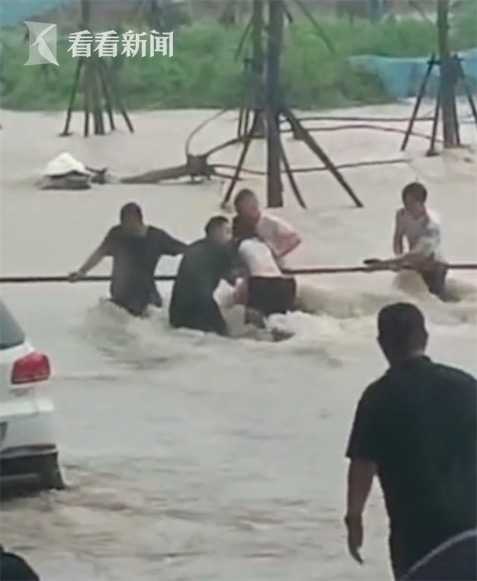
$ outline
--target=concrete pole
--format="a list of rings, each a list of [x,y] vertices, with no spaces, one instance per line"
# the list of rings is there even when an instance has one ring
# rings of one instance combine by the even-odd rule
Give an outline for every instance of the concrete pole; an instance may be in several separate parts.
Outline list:
[[[267,166],[268,172],[267,203],[268,207],[283,207],[283,188],[281,176],[281,149],[280,142],[279,121],[281,102],[281,89],[280,82],[281,56],[283,43],[284,23],[284,8],[282,0],[268,0],[269,13],[268,32],[268,46],[266,84],[266,110],[268,130],[267,136],[268,161]]]
[[[453,66],[449,42],[449,0],[437,0],[437,28],[440,66],[440,83],[442,111],[443,128],[444,148],[450,148],[455,147],[457,143],[456,125],[454,117],[455,109],[455,84],[456,80],[453,71]]]

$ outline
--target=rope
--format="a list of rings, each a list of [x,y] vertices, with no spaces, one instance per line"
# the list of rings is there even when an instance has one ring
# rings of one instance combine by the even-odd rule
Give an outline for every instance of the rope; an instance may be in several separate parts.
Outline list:
[[[206,119],[195,128],[189,135],[186,141],[185,146],[185,151],[186,155],[190,155],[190,146],[193,138],[202,130],[209,124],[216,120],[220,117],[231,110],[227,108],[216,113],[210,117]]]
[[[387,133],[395,133],[404,135],[407,133],[404,129],[368,124],[358,124],[354,125],[346,125],[323,127],[312,127],[308,128],[308,132],[333,132],[343,130],[357,130],[355,129],[364,130],[362,129],[368,130],[381,131]],[[431,136],[418,132],[412,131],[411,135],[425,139],[431,140]],[[281,133],[292,133],[293,129],[284,129]],[[438,143],[443,141],[441,139],[437,139]]]
[[[345,116],[336,116],[316,115],[314,116],[310,116],[300,117],[299,120],[303,122],[312,121],[318,121],[359,122],[379,122],[402,123],[409,123],[409,117],[379,117]],[[430,116],[416,118],[416,121],[432,121],[434,117]],[[288,123],[285,119],[280,121],[283,123]]]
[[[345,163],[337,165],[335,166],[339,169],[349,169],[361,167],[377,166],[386,165],[391,165],[401,163],[407,163],[407,159],[397,158],[396,159],[382,160]],[[297,168],[293,169],[293,173],[307,173],[312,172],[327,171],[327,168],[323,166],[324,167],[319,167]]]
[[[243,142],[243,138],[235,137],[237,138],[232,138],[216,146],[215,146],[202,155],[204,156],[202,157],[208,157],[221,150]]]
[[[376,166],[403,163],[408,163],[408,160],[403,158],[395,158],[395,159],[357,162],[351,163],[344,163],[335,166],[339,169],[348,169],[362,167]],[[325,171],[330,171],[324,166],[313,167],[292,168],[292,173],[307,173]],[[262,177],[267,175],[267,172],[263,170],[255,170],[243,167],[240,172]],[[235,166],[228,164],[214,164],[213,168],[224,169],[234,169]],[[280,172],[285,174],[285,169]]]

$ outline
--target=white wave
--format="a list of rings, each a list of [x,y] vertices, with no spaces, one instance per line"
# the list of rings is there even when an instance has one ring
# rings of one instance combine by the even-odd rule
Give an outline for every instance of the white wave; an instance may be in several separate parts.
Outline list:
[[[87,313],[81,329],[82,335],[98,349],[107,355],[127,364],[134,364],[143,368],[154,367],[173,361],[177,361],[185,358],[189,359],[194,356],[193,348],[197,348],[204,341],[204,333],[184,330],[177,331],[170,329],[167,319],[167,309],[150,308],[147,317],[141,318],[132,317],[124,310],[105,299],[101,299],[98,304],[91,308]],[[185,349],[186,344],[190,349]]]
[[[414,297],[423,299],[424,301],[429,292],[421,276],[412,271],[402,271],[395,276],[393,283],[394,288],[399,290]]]
[[[446,284],[448,294],[450,298],[449,302],[444,302],[429,294],[421,278],[418,274],[409,271],[399,273],[395,278],[394,283],[395,287],[408,294],[408,298],[414,299],[431,321],[437,324],[448,326],[463,324],[477,324],[477,287],[469,282],[449,277]]]
[[[150,308],[146,318],[135,318],[104,298],[88,311],[81,327],[81,335],[100,352],[126,365],[147,370],[201,358],[240,351],[240,349],[273,352],[286,352],[298,355],[313,355],[327,365],[343,365],[343,344],[356,344],[375,335],[376,316],[380,309],[388,304],[399,301],[410,301],[418,304],[432,323],[447,326],[477,323],[477,288],[470,284],[450,279],[449,288],[461,298],[460,303],[444,303],[429,294],[419,276],[409,272],[402,272],[382,288],[372,291],[358,288],[353,285],[346,287],[327,287],[298,282],[298,312],[270,317],[264,330],[244,323],[244,307],[233,305],[230,288],[222,287],[217,296],[234,343],[214,335],[186,329],[173,329],[169,327],[167,298],[163,309]]]
[[[477,322],[477,287],[470,283],[460,280],[449,278],[447,284],[449,295],[455,299],[449,302],[443,302],[429,293],[421,277],[417,273],[405,271],[397,274],[389,287],[373,291],[365,290],[353,285],[346,287],[322,287],[305,283],[300,283],[298,289],[298,308],[304,312],[316,315],[326,315],[340,319],[353,319],[376,315],[380,309],[389,304],[400,301],[415,302],[435,323],[447,325]]]
[[[297,304],[298,308],[306,313],[318,315],[329,315],[339,319],[356,318],[374,314],[381,308],[390,303],[405,299],[404,295],[397,290],[390,289],[387,293],[381,293],[362,290],[354,286],[330,288],[299,282],[298,289]]]
[[[343,346],[350,337],[341,320],[325,315],[319,317],[298,311],[284,315],[272,315],[266,324],[274,336],[277,332],[284,337],[289,337],[286,341],[280,342],[275,348],[300,356],[312,355],[317,360],[330,366],[337,367],[343,365]],[[366,324],[360,329],[366,333]]]

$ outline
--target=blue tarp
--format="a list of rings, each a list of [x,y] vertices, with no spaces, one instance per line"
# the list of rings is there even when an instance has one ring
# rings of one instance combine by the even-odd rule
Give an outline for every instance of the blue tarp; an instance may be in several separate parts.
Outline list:
[[[44,13],[61,5],[71,3],[73,0],[0,0],[0,26],[14,26],[33,17],[41,16]]]
[[[354,65],[378,76],[389,96],[397,99],[415,96],[418,92],[422,79],[425,74],[429,58],[394,58],[369,55],[351,57],[350,62]],[[472,83],[477,87],[477,48],[459,53],[465,74]],[[439,74],[439,67],[434,67],[431,82],[435,87]]]

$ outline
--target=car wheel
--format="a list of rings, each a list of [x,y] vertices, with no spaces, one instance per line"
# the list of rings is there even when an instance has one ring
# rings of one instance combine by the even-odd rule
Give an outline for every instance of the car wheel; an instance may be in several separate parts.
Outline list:
[[[65,489],[65,483],[56,457],[47,457],[44,461],[39,473],[40,486],[44,489],[52,489],[61,490]]]

